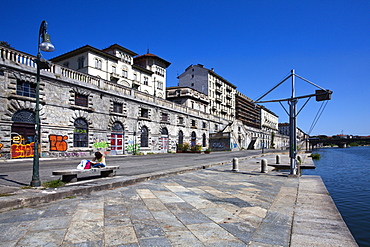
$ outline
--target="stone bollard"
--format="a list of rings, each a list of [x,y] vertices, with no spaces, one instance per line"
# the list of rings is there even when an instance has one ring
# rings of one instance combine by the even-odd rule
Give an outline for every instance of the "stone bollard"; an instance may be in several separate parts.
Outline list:
[[[276,164],[280,164],[280,155],[276,155]]]
[[[233,162],[231,163],[233,163],[233,167],[232,171],[237,172],[239,171],[238,164],[238,158],[233,158]]]
[[[267,160],[266,159],[262,159],[261,162],[261,173],[268,173],[267,164]]]

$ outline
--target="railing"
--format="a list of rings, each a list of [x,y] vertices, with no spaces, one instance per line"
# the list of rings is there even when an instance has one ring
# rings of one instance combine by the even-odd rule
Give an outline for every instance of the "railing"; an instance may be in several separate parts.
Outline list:
[[[25,53],[24,53],[14,50],[4,47],[0,47],[0,57],[4,60],[8,60],[14,62],[18,64],[24,64],[24,65],[36,68],[36,63],[33,61],[37,58],[33,56]]]
[[[169,108],[189,114],[195,115],[215,121],[220,120],[207,113],[192,109],[182,105],[176,104],[170,101],[161,98],[157,98],[152,95],[141,92],[122,85],[116,84],[102,79],[97,77],[86,74],[67,68],[60,66],[60,65],[51,63],[50,69],[46,69],[41,73],[49,73],[57,78],[62,79],[69,79],[87,83],[95,86],[105,90],[117,92],[121,95],[125,95],[148,102],[153,103],[157,105]],[[22,52],[5,47],[0,47],[0,58],[4,61],[8,61],[12,62],[17,65],[22,65],[27,67],[36,68],[36,64],[35,62],[36,57]]]

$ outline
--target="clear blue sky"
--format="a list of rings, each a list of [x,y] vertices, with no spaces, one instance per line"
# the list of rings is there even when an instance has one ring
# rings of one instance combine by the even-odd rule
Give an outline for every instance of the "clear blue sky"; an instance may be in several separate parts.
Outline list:
[[[279,82],[294,69],[297,74],[317,84],[334,92],[311,135],[320,134],[332,135],[339,134],[370,135],[370,0],[309,0],[305,1],[247,0],[207,0],[109,1],[35,1],[23,0],[11,1],[0,0],[2,23],[0,40],[6,41],[19,50],[36,55],[38,30],[42,20],[47,20],[49,24],[48,31],[57,50],[52,53],[44,53],[45,58],[51,58],[88,44],[102,50],[115,42],[139,54],[145,54],[150,47],[150,52],[172,63],[168,70],[167,86],[176,86],[178,82],[177,77],[190,65],[199,63],[210,69],[214,68],[217,73],[235,85],[239,91],[251,98],[256,99]],[[308,132],[321,105],[312,98],[298,116],[298,126],[304,131]],[[290,97],[290,82],[287,82],[264,99],[278,99]],[[296,80],[296,96],[314,93],[316,88],[301,80]],[[288,116],[278,102],[264,105],[279,115],[279,122],[289,122]],[[300,100],[299,105],[303,104],[305,100]]]

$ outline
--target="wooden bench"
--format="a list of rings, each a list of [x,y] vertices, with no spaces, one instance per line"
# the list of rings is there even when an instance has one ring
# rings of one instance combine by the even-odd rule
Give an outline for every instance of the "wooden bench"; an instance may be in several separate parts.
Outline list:
[[[113,170],[118,169],[119,169],[119,166],[105,166],[107,167],[98,168],[94,168],[81,170],[77,169],[61,170],[54,171],[53,170],[52,175],[62,175],[62,181],[65,182],[77,182],[77,176],[78,174],[91,173],[95,173],[99,171],[100,171],[101,178],[102,177],[110,177],[114,176]]]

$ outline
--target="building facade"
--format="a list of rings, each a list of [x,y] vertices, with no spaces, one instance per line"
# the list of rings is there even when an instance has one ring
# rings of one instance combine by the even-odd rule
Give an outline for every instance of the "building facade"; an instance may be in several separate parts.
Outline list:
[[[67,67],[59,64],[68,61],[67,57],[57,63],[52,63],[50,69],[41,70],[40,91],[40,147],[41,157],[82,157],[89,156],[98,149],[108,155],[130,154],[139,152],[144,153],[154,153],[175,151],[177,143],[186,142],[199,144],[207,149],[210,126],[223,126],[227,123],[203,111],[191,108],[168,101],[156,95],[141,91],[137,88],[125,85],[123,77],[116,81],[112,80],[111,74],[107,73],[93,76]],[[0,138],[2,159],[33,157],[35,132],[35,117],[36,67],[33,56],[10,48],[0,47],[0,119]],[[106,65],[114,64],[116,56],[103,54],[95,51],[102,59],[106,55]],[[90,58],[91,48],[87,47],[85,62],[87,67],[87,60],[95,61]],[[130,72],[139,71],[131,63]],[[75,66],[70,58],[69,67]],[[151,75],[159,75],[154,71]],[[141,65],[136,65],[145,70]]]
[[[186,106],[187,107],[208,113],[208,110],[209,100],[208,96],[195,90],[191,88],[185,87],[167,87],[166,90],[166,99],[175,103]]]
[[[103,51],[88,45],[53,58],[50,68],[41,70],[40,79],[40,147],[41,157],[82,157],[89,156],[98,149],[106,155],[115,155],[145,153],[175,152],[177,144],[187,143],[217,150],[231,150],[269,148],[283,148],[287,136],[276,134],[278,118],[274,113],[261,106],[253,104],[249,98],[237,91],[235,86],[219,75],[201,65],[191,65],[179,77],[179,87],[166,88],[166,70],[171,63],[150,53],[139,56],[134,52],[114,43]],[[0,143],[1,158],[29,158],[34,156],[36,87],[36,71],[35,56],[7,47],[0,47]],[[228,141],[223,141],[226,136]]]
[[[178,76],[179,82],[179,87],[189,87],[194,89],[208,96],[209,98],[209,113],[215,116],[220,117],[229,121],[235,121],[235,101],[236,87],[231,83],[216,73],[215,74],[214,69],[206,69],[203,65],[199,64],[197,65],[190,65],[182,74]]]
[[[235,106],[236,104],[236,119],[242,121],[244,125],[254,128],[259,129],[261,129],[261,106],[253,103],[252,100],[243,94],[239,92],[236,92],[235,101],[236,101]]]
[[[66,53],[51,59],[51,61],[70,69],[94,76],[113,83],[135,89],[141,92],[161,98],[165,99],[166,79],[166,69],[170,66],[169,62],[153,54],[149,53],[140,56],[136,53],[117,44],[115,44],[101,50],[88,45]]]

